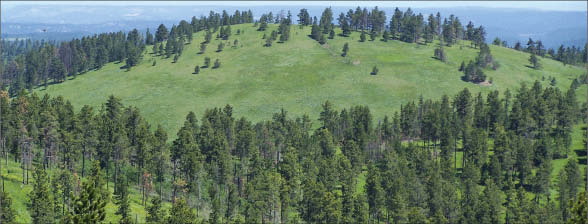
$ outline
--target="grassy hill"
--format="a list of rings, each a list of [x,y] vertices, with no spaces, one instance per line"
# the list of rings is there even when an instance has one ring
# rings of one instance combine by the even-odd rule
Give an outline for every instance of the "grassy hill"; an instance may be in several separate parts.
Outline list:
[[[567,89],[573,79],[586,72],[583,68],[567,66],[549,59],[540,59],[544,69],[538,71],[527,67],[529,54],[501,47],[490,46],[494,59],[500,63],[500,69],[484,71],[495,83],[489,87],[461,81],[462,72],[456,71],[462,61],[473,60],[479,51],[464,43],[445,49],[449,60],[446,64],[432,57],[435,44],[424,45],[412,44],[396,41],[373,41],[359,42],[359,33],[355,33],[350,37],[336,37],[322,46],[308,37],[310,27],[293,26],[290,40],[285,43],[274,43],[272,47],[264,47],[263,34],[250,24],[232,26],[233,34],[228,42],[240,41],[237,47],[228,46],[221,52],[215,52],[220,40],[214,40],[208,45],[206,53],[198,54],[199,44],[204,38],[204,33],[195,33],[193,43],[185,46],[184,52],[177,62],[150,54],[151,50],[149,45],[141,63],[130,71],[119,68],[124,64],[109,63],[99,71],[92,71],[64,83],[36,89],[39,94],[61,95],[72,102],[78,111],[82,105],[88,104],[99,108],[111,93],[121,98],[124,104],[138,107],[151,124],[161,124],[169,133],[171,140],[182,124],[187,113],[193,110],[199,118],[204,109],[232,104],[236,117],[245,116],[254,121],[267,120],[282,107],[288,111],[290,116],[300,116],[305,113],[316,119],[325,100],[331,100],[338,109],[355,105],[368,105],[376,120],[396,112],[402,103],[415,100],[421,95],[425,98],[439,98],[444,94],[452,96],[465,87],[473,91],[486,93],[493,90],[515,89],[523,82],[531,82],[545,78],[542,85],[549,85],[548,77],[556,77],[558,88]],[[8,166],[2,166],[2,172],[7,178],[5,189],[13,199],[13,206],[17,212],[19,222],[30,222],[30,217],[26,209],[27,195],[32,186],[22,184],[21,170],[18,163],[9,161]],[[580,169],[585,172],[585,155],[579,152],[583,147],[581,125],[574,129],[571,158],[583,161]],[[145,211],[140,204],[140,192],[131,186],[131,209],[140,223],[145,221]],[[195,65],[203,65],[204,57],[209,57],[213,60],[220,59],[222,65],[219,69],[202,68],[199,75],[192,74]],[[107,222],[117,222],[116,207],[112,202],[107,205]],[[560,169],[565,165],[566,159],[554,160],[553,184]],[[342,47],[347,41],[351,50],[346,58],[340,56]],[[578,100],[586,100],[586,85],[578,89]],[[358,177],[358,191],[364,190],[365,172]],[[380,68],[377,76],[369,75],[373,66]],[[265,33],[269,35],[277,26],[271,25]],[[235,36],[238,28],[245,33]],[[165,208],[169,208],[169,203],[165,203]],[[152,67],[154,59],[157,63]]]
[[[451,96],[466,87],[474,92],[511,89],[517,88],[521,82],[531,82],[545,78],[544,85],[549,85],[548,77],[555,77],[559,88],[567,89],[573,79],[586,72],[583,68],[571,66],[549,59],[540,59],[544,69],[538,71],[527,67],[529,54],[501,47],[491,46],[492,56],[502,65],[496,71],[487,70],[485,74],[495,82],[492,86],[484,86],[462,81],[458,68],[461,62],[473,60],[479,50],[471,48],[466,42],[445,49],[448,56],[447,64],[432,58],[436,44],[423,45],[406,43],[398,41],[373,41],[359,42],[359,33],[354,33],[349,37],[336,37],[323,46],[309,38],[310,27],[299,28],[296,24],[292,28],[291,39],[284,43],[275,43],[270,47],[264,47],[263,35],[277,29],[277,25],[270,25],[268,30],[261,32],[251,24],[232,25],[233,34],[227,42],[232,45],[235,38],[240,42],[237,47],[227,45],[222,52],[216,52],[217,46],[222,40],[213,40],[207,47],[206,53],[198,55],[200,42],[204,40],[204,32],[194,33],[194,41],[185,48],[177,63],[173,63],[173,57],[165,59],[151,54],[151,46],[147,46],[147,50],[141,63],[128,72],[120,68],[123,64],[112,63],[97,71],[92,71],[64,83],[36,90],[41,94],[62,95],[72,102],[77,109],[86,104],[98,107],[112,94],[123,99],[123,104],[136,106],[151,123],[161,123],[173,137],[182,124],[187,112],[194,111],[199,118],[205,108],[220,107],[229,104],[233,105],[235,117],[245,116],[254,121],[267,119],[284,107],[293,117],[307,114],[314,118],[320,113],[322,103],[328,100],[339,108],[355,105],[368,105],[376,120],[397,111],[402,103],[418,99],[420,94],[425,98],[439,98],[444,94]],[[192,74],[196,65],[202,66],[205,57],[210,57],[212,61],[219,59],[222,65],[219,69],[202,68],[199,75]],[[343,46],[347,41],[350,49],[347,59],[340,56]],[[369,75],[374,64],[380,69],[378,75]],[[578,98],[584,101],[585,86],[579,90]],[[238,28],[245,33],[235,35]],[[152,66],[152,60],[157,60],[156,66]]]

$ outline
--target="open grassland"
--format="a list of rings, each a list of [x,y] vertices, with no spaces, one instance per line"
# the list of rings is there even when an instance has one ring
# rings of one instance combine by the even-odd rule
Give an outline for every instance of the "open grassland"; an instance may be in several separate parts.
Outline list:
[[[491,87],[464,82],[460,78],[463,74],[457,70],[461,62],[475,59],[478,51],[465,42],[445,48],[448,58],[447,64],[432,58],[436,44],[425,45],[395,41],[384,42],[379,40],[359,42],[359,33],[355,32],[349,37],[337,36],[322,46],[308,37],[311,27],[292,26],[291,39],[284,43],[275,43],[270,47],[264,47],[263,34],[269,34],[278,27],[272,24],[265,32],[256,31],[252,24],[232,25],[233,34],[222,52],[216,52],[217,46],[222,40],[212,40],[204,54],[198,54],[200,42],[204,40],[204,32],[195,33],[193,42],[185,47],[183,54],[175,64],[172,59],[151,54],[152,46],[148,46],[142,62],[130,71],[120,68],[123,64],[110,63],[98,71],[91,71],[65,83],[38,88],[39,94],[62,95],[78,109],[87,104],[98,108],[112,94],[122,99],[124,104],[138,107],[143,115],[153,124],[159,123],[173,136],[182,124],[187,112],[194,111],[198,117],[208,108],[233,105],[235,117],[244,116],[253,121],[267,120],[282,108],[286,109],[292,117],[307,114],[312,118],[317,118],[321,109],[321,104],[328,100],[334,103],[338,109],[355,105],[368,105],[376,120],[399,110],[401,104],[415,100],[421,95],[425,98],[439,99],[443,94],[454,95],[465,87],[474,92],[486,93],[492,90],[516,89],[523,82],[531,83],[544,77],[543,85],[549,85],[549,77],[555,77],[559,88],[567,89],[574,78],[586,72],[583,68],[568,65],[549,59],[541,59],[543,70],[534,70],[528,67],[529,54],[501,47],[491,46],[492,55],[500,64],[500,69],[484,71],[495,82]],[[194,66],[203,65],[205,57],[210,57],[212,63],[218,58],[222,65],[217,69],[206,68],[193,75]],[[346,58],[340,56],[344,43],[349,43],[350,52]],[[585,101],[586,87],[582,86],[578,91],[578,100]],[[378,66],[379,75],[369,75],[373,66]],[[235,39],[239,41],[238,46],[232,46]],[[238,29],[245,32],[236,36]],[[152,66],[154,59],[157,65]]]

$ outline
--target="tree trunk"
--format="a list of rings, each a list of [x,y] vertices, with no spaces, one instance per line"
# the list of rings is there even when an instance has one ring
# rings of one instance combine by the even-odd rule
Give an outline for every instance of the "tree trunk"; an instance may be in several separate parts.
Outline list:
[[[86,150],[86,146],[83,147],[82,158],[82,178],[84,177],[85,173],[85,160]]]

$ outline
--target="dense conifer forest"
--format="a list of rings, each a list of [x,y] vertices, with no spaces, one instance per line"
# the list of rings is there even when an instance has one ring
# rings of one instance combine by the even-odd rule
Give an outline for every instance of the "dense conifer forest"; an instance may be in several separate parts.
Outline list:
[[[493,56],[489,46],[510,47],[498,38],[488,45],[484,29],[470,22],[464,27],[457,16],[425,15],[397,9],[388,17],[376,7],[370,10],[358,7],[336,16],[329,7],[319,17],[312,17],[305,8],[299,11],[296,25],[290,12],[275,15],[270,12],[255,20],[251,11],[224,12],[180,22],[169,29],[162,24],[153,32],[140,33],[136,29],[129,32],[104,33],[64,42],[2,41],[2,71],[0,100],[0,223],[94,223],[109,222],[132,223],[586,223],[586,103],[580,90],[588,82],[585,74],[574,77],[569,87],[558,89],[555,79],[521,83],[516,89],[494,90],[484,94],[463,87],[456,95],[441,94],[437,99],[419,98],[386,111],[384,116],[376,117],[367,105],[340,106],[328,100],[322,101],[320,114],[294,114],[283,109],[261,120],[236,115],[229,102],[223,107],[211,107],[202,112],[188,112],[178,132],[170,133],[162,125],[167,120],[148,120],[134,104],[123,105],[123,99],[111,94],[98,108],[88,105],[77,108],[66,97],[41,94],[36,89],[63,82],[113,62],[119,64],[121,70],[132,71],[149,53],[159,60],[180,61],[186,45],[195,44],[200,53],[220,54],[231,48],[241,49],[240,40],[231,38],[246,31],[234,27],[239,23],[254,27],[260,38],[259,46],[270,49],[281,43],[287,43],[305,27],[311,27],[306,37],[325,46],[334,38],[347,38],[348,42],[398,41],[420,45],[436,44],[430,55],[437,63],[448,63],[447,47],[474,48],[478,56],[455,67],[464,83],[493,83],[484,72],[500,69],[501,65]],[[586,66],[586,49],[562,46],[557,50],[544,48],[541,42],[530,39],[525,48],[518,42],[511,48],[530,54],[527,66],[539,72],[544,60],[556,60],[568,66]],[[206,56],[189,67],[192,76],[202,76],[214,69],[222,70],[232,62]],[[347,42],[333,54],[339,59],[348,57],[354,50]],[[374,64],[368,73],[376,77],[386,75]],[[196,32],[203,32],[203,40],[192,39]],[[159,63],[154,59],[148,66],[156,67]],[[222,41],[217,45],[207,46],[215,40]],[[361,33],[359,40],[349,36]]]

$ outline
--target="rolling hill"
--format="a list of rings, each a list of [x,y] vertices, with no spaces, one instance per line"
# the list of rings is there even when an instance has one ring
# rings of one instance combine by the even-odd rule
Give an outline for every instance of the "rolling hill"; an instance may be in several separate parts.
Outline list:
[[[99,108],[111,94],[123,99],[124,105],[137,107],[152,125],[160,124],[168,131],[170,140],[175,138],[175,134],[182,124],[187,113],[193,110],[199,118],[205,109],[232,104],[235,117],[245,116],[254,121],[267,120],[282,108],[288,111],[290,116],[310,115],[315,122],[325,100],[331,101],[339,108],[361,105],[367,105],[377,120],[398,110],[401,104],[419,99],[419,97],[438,99],[444,94],[452,96],[467,86],[473,93],[497,90],[516,89],[522,83],[529,83],[540,80],[544,86],[550,85],[549,77],[556,77],[558,88],[567,89],[575,78],[586,73],[583,68],[567,65],[548,59],[541,59],[543,70],[534,70],[528,67],[529,54],[502,47],[490,46],[494,59],[500,63],[499,69],[484,71],[493,81],[493,85],[480,85],[462,81],[458,67],[462,61],[474,60],[479,50],[470,47],[467,42],[445,48],[449,60],[444,63],[432,57],[436,44],[423,45],[406,43],[398,41],[373,41],[359,42],[359,33],[354,33],[349,37],[338,36],[322,45],[309,38],[310,27],[293,26],[290,40],[284,43],[275,43],[270,47],[264,47],[262,36],[276,29],[278,25],[272,25],[264,32],[259,32],[250,23],[232,26],[233,34],[222,52],[216,52],[216,47],[222,40],[214,40],[208,45],[206,53],[199,54],[199,42],[204,39],[204,32],[195,33],[193,43],[186,45],[182,56],[173,64],[173,59],[151,54],[151,46],[148,46],[141,63],[129,71],[121,68],[123,64],[111,63],[97,71],[92,71],[62,83],[36,89],[39,94],[61,95],[72,102],[78,111],[85,104]],[[26,209],[27,192],[31,190],[31,185],[22,185],[21,170],[18,163],[12,161],[1,168],[7,179],[5,188],[14,199],[14,208],[18,211],[17,220],[21,222],[30,222],[30,217]],[[140,190],[131,187],[131,210],[138,222],[145,222],[145,210],[140,204]],[[583,146],[582,137],[584,124],[574,128],[571,159],[586,159],[578,153]],[[193,74],[194,66],[202,66],[205,57],[210,57],[212,61],[219,59],[222,64],[220,68],[214,69],[209,68],[201,69],[199,74]],[[557,174],[566,163],[567,159],[553,160],[552,180],[556,179]],[[110,202],[106,208],[108,216],[107,222],[117,222],[116,206]],[[362,190],[366,180],[365,170],[358,178],[358,191]],[[586,86],[582,85],[578,91],[578,100],[585,102]],[[349,43],[350,50],[346,58],[339,56],[344,43]],[[378,66],[378,75],[370,75],[373,66]],[[581,169],[583,174],[586,166],[582,164]],[[235,39],[240,43],[232,47]],[[165,202],[164,207],[169,208],[170,204]],[[235,36],[237,30],[242,32]]]
[[[200,42],[204,40],[204,32],[195,33],[193,43],[186,45],[182,55],[175,64],[172,59],[151,54],[151,46],[147,46],[142,62],[130,71],[120,68],[124,64],[111,63],[99,70],[89,72],[60,84],[41,87],[36,90],[39,94],[62,95],[78,109],[85,104],[98,107],[112,94],[122,99],[124,104],[138,107],[150,123],[160,123],[173,136],[180,127],[187,113],[192,110],[199,118],[206,108],[219,107],[229,104],[233,106],[235,117],[245,116],[255,121],[271,118],[272,114],[283,108],[295,116],[306,114],[313,116],[319,115],[321,104],[328,100],[341,108],[353,105],[368,105],[376,120],[394,113],[402,103],[416,100],[420,97],[438,99],[444,94],[451,96],[466,87],[473,91],[486,93],[493,90],[516,89],[523,81],[531,84],[536,80],[543,80],[544,85],[550,85],[549,77],[555,77],[559,88],[567,89],[573,80],[586,72],[583,68],[568,65],[549,59],[540,59],[544,69],[538,71],[528,67],[529,54],[502,47],[490,46],[493,57],[501,65],[496,71],[486,70],[487,78],[493,80],[493,85],[487,86],[464,82],[460,78],[463,74],[457,70],[461,62],[475,59],[478,51],[465,42],[445,49],[448,56],[447,64],[432,57],[437,44],[422,45],[395,41],[373,41],[359,42],[359,33],[355,32],[349,37],[337,36],[322,46],[308,37],[311,27],[292,26],[291,39],[284,43],[275,43],[270,47],[264,47],[263,32],[257,31],[252,24],[233,25],[233,33],[222,52],[216,52],[217,46],[222,40],[218,39],[212,40],[204,54],[198,54]],[[196,65],[202,66],[205,57],[210,57],[213,63],[218,58],[222,65],[219,69],[202,68],[199,74],[192,74]],[[346,58],[340,56],[344,43],[349,43],[350,52]],[[582,85],[578,99],[584,102],[586,90]],[[369,74],[373,66],[377,66],[380,72],[374,76]],[[270,25],[267,34],[276,29],[278,25]],[[232,46],[235,39],[239,41],[238,46]],[[243,31],[238,35],[237,30]]]

